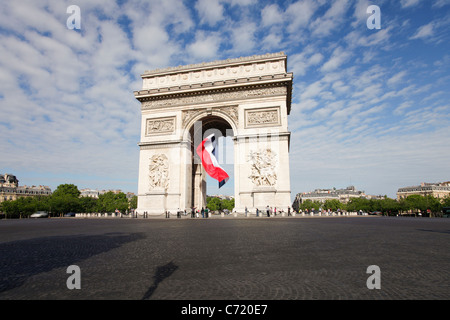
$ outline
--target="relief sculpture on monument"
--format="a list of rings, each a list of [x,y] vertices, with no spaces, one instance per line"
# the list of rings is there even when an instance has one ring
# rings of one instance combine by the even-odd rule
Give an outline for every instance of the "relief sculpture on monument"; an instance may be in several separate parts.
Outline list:
[[[157,189],[167,189],[169,185],[169,177],[168,173],[169,169],[168,159],[166,155],[162,154],[157,154],[152,156],[150,160],[149,170],[150,190]]]
[[[251,167],[251,174],[249,177],[256,186],[274,186],[277,180],[276,167],[277,164],[276,153],[272,150],[270,148],[258,151],[250,151],[249,159]]]

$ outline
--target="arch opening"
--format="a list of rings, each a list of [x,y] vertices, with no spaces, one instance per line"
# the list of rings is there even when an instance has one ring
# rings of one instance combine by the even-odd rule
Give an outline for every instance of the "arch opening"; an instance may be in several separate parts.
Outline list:
[[[234,136],[234,131],[230,123],[221,116],[213,115],[207,115],[201,117],[194,122],[189,129],[191,160],[192,176],[190,180],[191,184],[190,190],[191,194],[190,198],[191,206],[198,210],[206,207],[206,201],[207,195],[217,195],[219,191],[223,195],[234,195],[234,144],[232,139]],[[218,161],[221,166],[228,174],[230,178],[226,184],[219,190],[218,181],[208,176],[202,165],[200,157],[197,154],[196,149],[201,142],[210,134],[214,134],[216,139],[216,156]]]

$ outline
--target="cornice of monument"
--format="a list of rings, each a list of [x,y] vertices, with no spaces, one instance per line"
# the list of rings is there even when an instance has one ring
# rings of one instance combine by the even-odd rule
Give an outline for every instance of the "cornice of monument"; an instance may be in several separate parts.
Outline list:
[[[158,69],[154,71],[147,71],[142,77],[142,86],[141,90],[135,91],[135,96],[146,93],[153,94],[157,94],[161,91],[188,90],[196,89],[213,85],[217,87],[221,85],[227,86],[232,85],[239,85],[244,82],[254,82],[275,80],[281,78],[293,79],[293,74],[287,71],[287,56],[282,52],[277,54],[271,54],[223,60],[186,66],[181,66],[172,68]]]
[[[275,95],[282,95],[287,97],[287,108],[288,114],[290,114],[291,104],[292,82],[292,73],[287,74],[281,74],[277,76],[269,76],[264,80],[247,78],[237,79],[223,84],[223,82],[217,83],[207,83],[199,85],[195,85],[158,89],[135,91],[134,94],[136,99],[142,103],[142,109],[149,109],[143,104],[153,101],[160,101],[155,107],[165,107],[166,104],[174,106],[180,104],[187,104],[208,102],[206,97],[213,95],[227,94],[227,99],[258,98],[258,96],[270,96],[274,94],[269,92],[246,97],[245,95],[238,92],[250,92],[253,90],[270,90],[270,88],[286,88],[284,92],[276,93]],[[193,98],[203,96],[206,98],[200,99]],[[190,98],[192,101],[183,101]],[[231,97],[236,94],[238,97]],[[167,103],[162,101],[167,100]],[[216,99],[211,99],[211,101]]]
[[[232,59],[218,60],[210,62],[206,62],[195,64],[172,67],[150,70],[146,70],[141,76],[143,77],[169,74],[178,73],[181,71],[185,72],[190,71],[198,70],[215,67],[222,67],[232,65],[246,64],[250,62],[266,61],[284,59],[288,58],[284,52],[280,52],[278,53],[269,53],[262,55],[256,55],[245,57],[234,58]]]
[[[275,75],[239,78],[232,80],[208,82],[196,84],[177,86],[162,88],[134,91],[135,98],[140,101],[144,101],[151,97],[157,97],[162,98],[177,95],[194,94],[205,94],[209,91],[214,90],[214,91],[223,90],[230,88],[237,89],[241,88],[245,89],[251,86],[261,86],[266,87],[273,86],[277,86],[284,82],[287,84],[292,82],[293,74],[291,73],[284,73]]]

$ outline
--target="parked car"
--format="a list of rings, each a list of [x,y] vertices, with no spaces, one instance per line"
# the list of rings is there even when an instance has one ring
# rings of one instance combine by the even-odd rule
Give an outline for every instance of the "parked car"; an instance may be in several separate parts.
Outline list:
[[[38,211],[34,213],[29,217],[34,218],[46,218],[48,217],[48,213],[44,211]]]
[[[64,214],[64,217],[75,217],[75,213],[74,212],[71,212]]]

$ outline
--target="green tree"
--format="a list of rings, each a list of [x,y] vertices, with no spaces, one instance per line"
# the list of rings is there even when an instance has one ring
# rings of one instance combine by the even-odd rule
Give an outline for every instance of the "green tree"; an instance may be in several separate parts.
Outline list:
[[[356,212],[360,210],[364,212],[369,212],[374,211],[373,208],[373,201],[372,203],[369,199],[361,198],[351,198],[347,204],[347,210],[352,212]]]
[[[136,209],[137,207],[137,202],[138,198],[135,194],[131,199],[129,205],[131,209]]]
[[[32,214],[38,210],[36,210],[37,204],[36,206],[37,201],[31,197],[21,197],[14,201],[16,201],[19,208],[20,213],[22,217],[28,217]]]
[[[56,197],[65,196],[69,196],[77,198],[80,196],[80,192],[77,187],[73,184],[60,184],[53,193],[52,195]]]
[[[222,209],[227,209],[231,211],[234,209],[235,205],[235,199],[226,199],[222,200]]]
[[[115,193],[111,191],[109,191],[99,196],[98,203],[98,211],[101,212],[106,212],[110,213],[115,211],[116,209],[122,212],[125,212],[128,208],[128,201],[125,194],[123,192],[117,193]]]
[[[443,199],[442,202],[442,207],[450,207],[450,195],[449,195]]]
[[[336,211],[339,209],[343,209],[343,205],[339,200],[335,199],[328,199],[330,200],[326,200],[323,205],[323,209],[326,210],[330,209],[332,211]]]
[[[396,215],[397,213],[400,209],[400,204],[397,200],[389,198],[386,195],[384,199],[375,200],[376,206],[375,210],[377,211],[381,211],[384,215]]]
[[[420,210],[421,211],[426,210],[426,201],[424,197],[420,195],[409,195],[405,200],[404,208],[408,211],[412,211],[412,212],[416,213]]]
[[[20,210],[17,201],[10,200],[2,203],[2,209],[5,214],[7,218],[19,218],[20,216]]]
[[[80,192],[76,186],[72,184],[60,184],[56,189],[51,196],[49,203],[49,210],[51,211],[51,215],[55,216],[56,215],[62,216],[64,214],[70,212],[81,212],[81,205],[79,197],[80,196]]]
[[[53,216],[61,216],[66,213],[73,212],[81,212],[81,207],[79,198],[74,197],[69,195],[63,195],[59,196],[52,196],[51,200],[50,201],[51,211]]]
[[[427,214],[428,211],[431,211],[431,215],[438,213],[442,210],[443,204],[440,200],[436,198],[431,195],[421,196],[423,195],[411,195],[401,200],[401,209],[404,211],[410,211],[416,214],[420,211],[423,214]]]
[[[307,199],[300,204],[299,209],[303,210],[304,211],[306,210],[311,211],[313,208],[316,212],[321,207],[321,203],[318,201],[313,201],[309,199]]]
[[[98,205],[98,200],[97,198],[87,197],[82,197],[78,199],[80,206],[80,208],[81,212],[86,213],[92,213],[97,211]]]
[[[219,211],[223,209],[222,207],[222,203],[221,199],[214,197],[207,197],[207,201],[206,206],[212,211]]]

